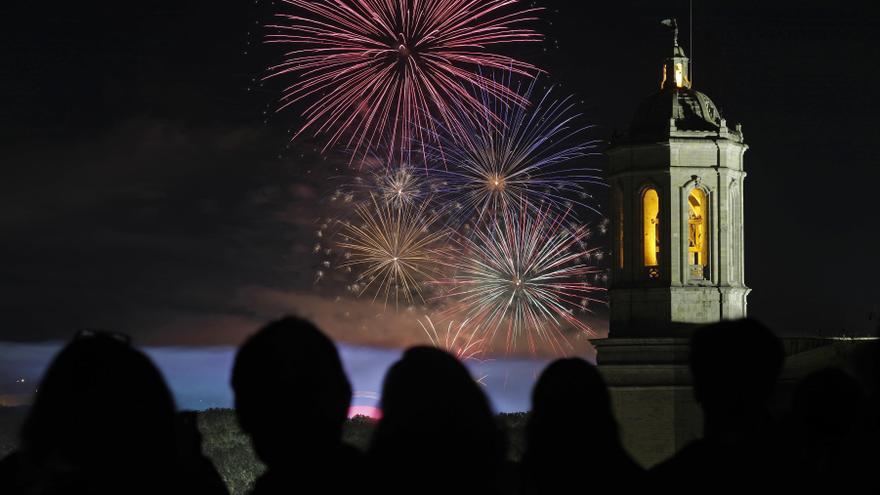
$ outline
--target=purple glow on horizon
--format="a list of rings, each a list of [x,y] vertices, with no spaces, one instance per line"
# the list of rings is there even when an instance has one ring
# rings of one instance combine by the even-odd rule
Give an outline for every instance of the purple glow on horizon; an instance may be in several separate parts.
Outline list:
[[[168,383],[180,409],[230,408],[233,404],[229,378],[236,348],[225,347],[147,347],[143,349],[158,366]],[[476,378],[480,378],[485,390],[497,412],[514,412],[528,410],[531,389],[538,375],[550,360],[537,358],[498,357],[479,362],[465,363]],[[18,402],[34,392],[41,376],[53,357],[63,347],[60,342],[38,344],[0,343],[0,404]],[[402,349],[385,349],[338,344],[341,357],[355,393],[352,402],[352,408],[367,410],[378,407],[382,381],[389,366],[400,357]]]

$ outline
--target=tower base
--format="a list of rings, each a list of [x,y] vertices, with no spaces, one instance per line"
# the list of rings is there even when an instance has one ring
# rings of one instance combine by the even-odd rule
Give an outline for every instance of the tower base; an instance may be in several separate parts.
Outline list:
[[[689,338],[609,338],[591,341],[597,349],[598,368],[609,387],[613,406],[624,446],[641,466],[650,467],[670,457],[688,443],[702,436],[702,411],[693,396],[692,379],[688,365],[689,351]],[[864,374],[864,363],[872,351],[871,346],[880,345],[875,338],[782,338],[786,356],[785,366],[770,407],[777,416],[787,412],[794,388],[799,380],[810,373],[829,366],[841,367],[858,377]],[[744,364],[749,356],[744,355]]]
[[[693,330],[701,326],[723,320],[745,318],[747,313],[746,299],[750,289],[746,287],[722,286],[678,286],[676,287],[616,288],[610,291],[610,328],[614,337],[689,337]]]

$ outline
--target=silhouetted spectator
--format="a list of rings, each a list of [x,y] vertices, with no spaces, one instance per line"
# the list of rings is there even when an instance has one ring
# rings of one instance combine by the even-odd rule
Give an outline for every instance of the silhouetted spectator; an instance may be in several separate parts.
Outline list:
[[[250,435],[256,454],[267,465],[267,472],[256,481],[253,493],[259,495],[278,493],[341,493],[359,488],[362,482],[363,459],[356,450],[342,443],[341,435],[352,395],[352,391],[334,343],[308,321],[291,316],[268,324],[247,340],[237,353],[232,375],[236,412],[241,428]]]
[[[542,373],[532,392],[532,408],[526,428],[526,451],[522,462],[523,492],[529,494],[545,493],[549,494],[586,492],[609,493],[613,490],[625,493],[639,489],[644,476],[644,470],[634,462],[621,445],[607,387],[603,379],[594,366],[578,357],[554,361]]]
[[[34,402],[22,427],[20,451],[15,455],[16,473],[12,487],[4,482],[3,493],[34,493],[47,494],[80,493],[99,494],[182,493],[180,471],[177,467],[174,419],[175,407],[170,393],[157,369],[144,354],[130,346],[127,337],[120,334],[87,331],[81,333],[56,356],[41,381]]]
[[[769,412],[767,405],[782,369],[784,353],[780,340],[763,325],[751,319],[718,322],[698,329],[691,339],[690,366],[693,378],[694,397],[703,410],[704,438],[690,443],[675,455],[652,470],[654,486],[686,492],[729,492],[775,487],[785,471],[778,468],[782,461],[776,424]]]
[[[385,378],[381,402],[383,415],[373,435],[369,451],[378,471],[379,489],[387,493],[430,494],[470,493],[489,494],[498,492],[499,472],[503,464],[505,443],[483,392],[464,366],[450,354],[432,347],[415,347],[406,351],[401,359],[390,368]]]

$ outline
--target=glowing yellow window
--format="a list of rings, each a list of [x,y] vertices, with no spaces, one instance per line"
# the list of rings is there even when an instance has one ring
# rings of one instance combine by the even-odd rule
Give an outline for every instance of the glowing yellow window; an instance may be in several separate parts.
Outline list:
[[[688,245],[689,265],[707,267],[708,260],[707,217],[707,205],[705,192],[697,188],[692,190],[688,198],[688,206],[689,210],[688,221],[689,234],[688,237]]]
[[[660,250],[660,219],[659,214],[660,210],[659,201],[659,197],[656,189],[650,188],[644,192],[642,203],[643,217],[644,247],[644,266],[649,267],[657,266]]]
[[[675,63],[675,73],[674,75],[676,87],[681,88],[684,86],[684,82],[683,67],[682,63]]]

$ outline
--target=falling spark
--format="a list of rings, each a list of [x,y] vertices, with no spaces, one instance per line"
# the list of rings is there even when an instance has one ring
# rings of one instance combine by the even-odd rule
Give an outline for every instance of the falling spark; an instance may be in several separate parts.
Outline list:
[[[464,320],[456,326],[454,321],[449,320],[444,332],[438,331],[433,321],[428,315],[418,322],[422,329],[429,338],[433,346],[446,350],[462,361],[480,361],[484,351],[484,339],[476,337],[477,332],[469,329],[469,320]]]

